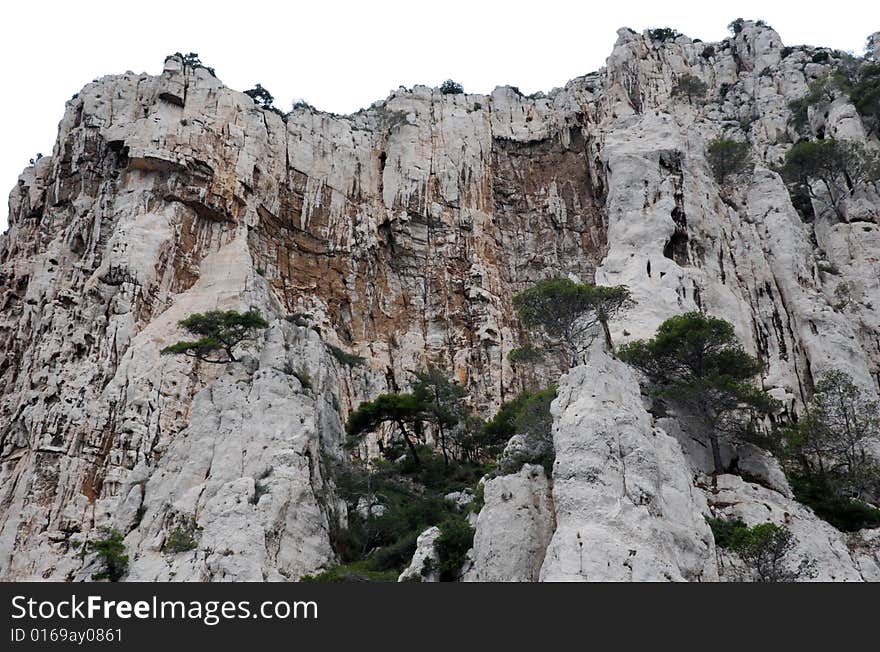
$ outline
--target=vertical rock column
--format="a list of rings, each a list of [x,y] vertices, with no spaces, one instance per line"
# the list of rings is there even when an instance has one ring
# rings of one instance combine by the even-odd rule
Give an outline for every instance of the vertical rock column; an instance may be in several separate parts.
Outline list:
[[[540,581],[717,581],[713,538],[703,516],[707,511],[705,500],[693,486],[687,463],[677,441],[652,424],[651,418],[642,405],[638,381],[630,368],[594,347],[587,365],[575,368],[561,379],[557,397],[553,404],[556,462],[553,475],[553,498],[557,523],[540,572]]]

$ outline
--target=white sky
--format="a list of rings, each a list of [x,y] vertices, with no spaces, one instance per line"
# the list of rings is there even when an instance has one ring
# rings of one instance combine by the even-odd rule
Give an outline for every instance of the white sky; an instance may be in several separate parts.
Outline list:
[[[50,154],[65,101],[95,77],[128,71],[160,74],[165,54],[194,51],[230,87],[243,90],[259,82],[273,93],[277,107],[287,111],[293,98],[301,98],[324,110],[347,114],[385,97],[394,88],[422,83],[436,86],[449,77],[463,84],[467,92],[489,92],[497,85],[512,84],[526,93],[550,89],[603,66],[615,40],[617,28],[672,27],[692,37],[714,42],[728,35],[726,25],[735,18],[764,19],[778,31],[786,44],[820,45],[862,53],[867,34],[880,29],[880,3],[876,0],[844,0],[813,2],[627,0],[597,2],[549,0],[493,2],[473,0],[381,0],[300,2],[153,0],[146,2],[87,0],[11,0],[0,7],[0,59],[3,63],[3,100],[0,104],[0,191],[4,197],[35,152]],[[6,230],[6,207],[0,209],[0,231]]]

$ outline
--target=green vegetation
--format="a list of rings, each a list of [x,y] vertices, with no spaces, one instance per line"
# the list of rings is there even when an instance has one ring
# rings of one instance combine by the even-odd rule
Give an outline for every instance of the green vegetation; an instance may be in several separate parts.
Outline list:
[[[473,500],[469,506],[469,511],[476,514],[479,514],[485,504],[485,482],[479,482],[474,489]]]
[[[441,456],[426,446],[419,446],[420,464],[415,464],[410,457],[397,457],[399,451],[390,451],[388,456],[397,459],[374,459],[370,463],[330,464],[339,496],[347,504],[348,528],[333,530],[331,540],[342,564],[303,580],[310,581],[396,581],[399,573],[410,563],[419,533],[434,525],[440,527],[441,535],[435,545],[440,561],[438,570],[443,581],[456,579],[472,541],[473,531],[466,522],[468,508],[461,508],[444,497],[447,493],[475,488],[488,468],[484,465],[453,461],[448,466]],[[364,502],[379,505],[382,509],[365,509]]]
[[[337,565],[314,575],[308,575],[301,577],[298,581],[305,582],[324,583],[347,582],[396,582],[399,575],[398,571],[392,568],[387,570],[374,571],[372,560],[368,559],[346,564]]]
[[[742,31],[745,22],[743,18],[737,18],[728,25],[728,28],[731,32],[733,36],[737,35]]]
[[[259,107],[268,109],[274,107],[274,98],[271,93],[260,84],[258,83],[254,88],[244,91],[244,93],[253,99],[255,104]]]
[[[812,508],[818,516],[840,530],[846,532],[854,532],[862,529],[880,527],[880,509],[858,499],[842,496],[832,483],[814,478],[789,473],[788,478],[796,499],[800,502]]]
[[[730,322],[696,312],[670,317],[660,325],[653,339],[634,341],[618,350],[619,357],[644,372],[648,378],[656,395],[668,399],[685,410],[688,416],[696,422],[696,430],[706,433],[710,441],[716,475],[725,472],[720,453],[720,438],[733,437],[743,432],[752,414],[768,412],[774,403],[754,382],[754,378],[762,369],[761,363],[742,349]]]
[[[498,414],[504,414],[505,422],[496,422],[496,426],[508,433],[507,440],[516,434],[522,438],[522,448],[502,457],[499,466],[499,472],[506,474],[516,473],[526,464],[538,464],[543,466],[548,477],[552,474],[552,468],[555,461],[555,452],[553,444],[552,431],[553,419],[549,408],[556,395],[556,387],[552,386],[546,389],[533,393],[521,394],[515,401],[514,407],[505,410],[503,405]]]
[[[509,362],[514,365],[521,364],[526,364],[533,363],[539,360],[543,357],[543,350],[529,346],[524,346],[513,349],[509,352],[507,357]]]
[[[331,344],[327,344],[326,346],[335,359],[341,364],[350,367],[360,366],[364,364],[366,358],[353,354],[349,353]]]
[[[797,544],[794,537],[786,527],[770,523],[760,523],[750,528],[740,519],[727,520],[722,518],[706,518],[714,535],[716,545],[734,553],[743,561],[748,573],[743,579],[750,579],[757,582],[792,582],[803,576],[812,576],[814,562],[803,558],[797,567],[792,568],[785,562]]]
[[[305,109],[314,112],[318,110],[312,105],[304,99],[293,99],[291,106],[291,111],[295,111],[301,109]]]
[[[465,403],[466,389],[449,379],[445,371],[433,365],[428,365],[427,369],[416,372],[411,393],[384,394],[371,401],[363,402],[349,417],[346,427],[350,447],[357,445],[366,433],[374,432],[383,424],[393,424],[396,433],[406,445],[415,464],[421,463],[416,443],[421,441],[425,427],[428,423],[434,428],[445,465],[448,468],[453,449],[458,451],[462,459],[475,460],[475,447],[479,445],[482,423],[471,414]]]
[[[468,410],[464,403],[467,393],[464,387],[449,380],[446,372],[433,365],[428,365],[426,370],[415,373],[415,380],[413,384],[413,396],[422,406],[425,420],[434,425],[446,468],[449,466],[450,447],[454,442],[450,441],[455,434],[453,429],[467,421]]]
[[[183,354],[206,362],[221,364],[237,360],[232,352],[238,344],[255,336],[257,330],[267,328],[268,324],[255,309],[242,314],[231,309],[230,311],[211,311],[203,314],[196,313],[178,323],[190,333],[201,337],[197,340],[179,342],[162,350],[162,354]]]
[[[503,403],[493,418],[484,424],[481,433],[481,444],[480,451],[490,459],[497,459],[501,454],[510,438],[517,434],[517,420],[523,412],[527,401],[534,395],[528,392],[523,392],[513,399]]]
[[[854,192],[856,188],[864,184],[874,182],[880,178],[880,158],[876,153],[870,152],[857,142],[824,139],[816,141],[803,141],[795,145],[786,153],[784,164],[779,171],[793,196],[807,196],[812,199],[828,202],[838,215],[842,217],[840,203],[844,197]],[[822,183],[828,193],[826,198],[813,190],[813,181]]]
[[[870,63],[862,67],[858,75],[858,79],[853,85],[850,91],[850,99],[860,115],[868,120],[869,128],[869,135],[880,129],[880,63]]]
[[[244,91],[244,93],[252,99],[257,107],[271,111],[284,118],[284,113],[274,106],[274,98],[270,92],[258,83],[254,88]]]
[[[92,575],[92,580],[108,580],[112,582],[117,582],[125,575],[128,569],[129,557],[125,552],[125,547],[122,534],[115,529],[104,527],[100,530],[103,538],[87,541],[84,548],[84,552],[93,552],[98,554],[103,568]]]
[[[748,528],[745,522],[738,518],[732,519],[709,517],[704,517],[712,532],[716,546],[726,549],[730,549],[736,541]]]
[[[310,326],[312,318],[312,315],[305,313],[295,313],[288,315],[285,319],[290,323],[292,323],[297,326],[306,328]]]
[[[552,338],[558,339],[567,351],[571,366],[577,365],[581,355],[581,340],[596,324],[601,325],[608,345],[612,346],[608,322],[633,304],[629,289],[624,286],[597,286],[586,284],[578,284],[564,277],[556,277],[539,283],[513,297],[513,303],[523,326],[530,329],[541,327]]]
[[[309,390],[313,388],[311,375],[308,369],[304,364],[300,364],[298,368],[293,373],[301,385],[304,390]]]
[[[853,86],[857,81],[859,70],[858,60],[848,55],[844,55],[835,70],[815,79],[808,84],[807,92],[802,98],[789,102],[788,107],[790,111],[789,124],[798,132],[802,133],[807,125],[810,107],[826,105],[834,100],[837,95],[854,92]],[[828,56],[826,51],[817,54]]]
[[[421,432],[421,425],[425,418],[424,405],[410,392],[400,394],[383,394],[371,401],[366,401],[351,413],[346,425],[349,446],[355,446],[368,432],[375,432],[382,424],[389,423],[396,427],[396,434],[400,436],[408,448],[415,463],[419,464],[420,460],[416,446],[416,441]]]
[[[203,528],[197,524],[195,516],[182,518],[179,524],[170,532],[162,546],[162,551],[169,554],[177,554],[195,549],[198,545],[197,537]]]
[[[805,575],[809,576],[812,572],[812,565],[805,559],[796,568],[789,568],[784,561],[796,545],[796,541],[790,531],[785,527],[770,523],[761,523],[750,528],[736,537],[731,548],[752,572],[752,578],[758,582],[792,582]]]
[[[716,180],[719,184],[724,185],[729,177],[735,177],[748,171],[752,163],[751,151],[748,143],[725,139],[717,139],[710,142],[707,151],[707,158]]]
[[[686,97],[690,104],[693,100],[705,97],[708,87],[701,79],[694,75],[687,73],[679,77],[672,91],[672,97]]]
[[[853,302],[852,292],[853,294],[852,283],[844,282],[839,282],[836,286],[834,292],[834,297],[835,301],[834,306],[835,310],[842,311]]]
[[[789,102],[788,107],[791,113],[789,122],[796,131],[801,132],[807,125],[809,108],[824,102],[831,102],[834,98],[834,91],[836,87],[833,78],[827,75],[816,79],[808,84],[808,91],[802,98]]]
[[[439,524],[440,534],[434,545],[439,559],[439,573],[441,581],[456,581],[466,558],[466,554],[473,544],[474,531],[468,522],[466,516],[459,514],[449,517]]]
[[[781,455],[794,492],[799,501],[813,508],[816,513],[840,530],[850,531],[880,526],[880,510],[869,503],[880,495],[880,462],[871,455],[870,444],[880,436],[880,404],[854,383],[852,377],[842,371],[830,371],[816,386],[814,396],[801,419],[782,432]]]
[[[665,27],[661,28],[648,29],[648,35],[650,39],[661,43],[670,40],[674,40],[683,35],[679,32],[669,27]]]
[[[425,570],[439,572],[441,580],[457,579],[474,534],[467,521],[467,514],[482,508],[482,478],[492,471],[509,438],[519,434],[526,445],[515,459],[504,460],[502,472],[514,472],[526,462],[543,464],[549,473],[554,460],[549,405],[555,395],[555,388],[522,395],[502,405],[496,417],[485,423],[473,415],[465,403],[465,390],[433,364],[416,374],[411,393],[385,394],[363,403],[351,413],[346,428],[351,444],[357,444],[365,434],[376,430],[382,424],[391,424],[395,429],[389,441],[380,440],[380,458],[343,464],[327,461],[340,497],[346,504],[347,528],[334,530],[331,540],[342,564],[308,579],[314,581],[356,581],[393,580],[411,560],[418,535],[430,526],[439,526],[441,534],[434,546],[439,558],[438,565]],[[448,492],[472,491],[475,500],[464,508],[445,498]],[[422,443],[423,432],[431,426],[438,446],[436,450]]]
[[[180,58],[184,66],[188,66],[193,69],[198,68],[202,68],[209,72],[213,76],[217,77],[214,68],[207,66],[201,62],[198,54],[191,52],[187,54],[177,53],[167,56],[165,60],[175,57]]]
[[[465,92],[462,85],[450,79],[448,79],[441,84],[440,89],[441,94],[461,94]]]

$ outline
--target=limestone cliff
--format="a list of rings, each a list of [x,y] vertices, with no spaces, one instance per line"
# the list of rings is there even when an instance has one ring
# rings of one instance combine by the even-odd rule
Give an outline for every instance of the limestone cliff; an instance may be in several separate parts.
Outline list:
[[[799,413],[822,372],[841,367],[873,393],[880,382],[880,196],[868,185],[845,199],[841,218],[817,205],[809,221],[799,215],[773,166],[799,136],[789,124],[789,102],[806,94],[808,83],[833,69],[841,54],[807,47],[785,48],[772,28],[746,21],[732,38],[710,45],[682,36],[661,40],[623,29],[604,69],[529,98],[506,86],[489,95],[447,94],[427,87],[403,88],[356,114],[338,117],[302,105],[283,116],[224,86],[211,70],[169,56],[161,76],[127,74],[97,79],[68,102],[53,153],[25,170],[9,197],[9,228],[0,243],[0,579],[89,579],[81,544],[104,524],[122,531],[132,560],[128,580],[293,580],[334,559],[330,533],[343,518],[326,467],[342,457],[342,423],[353,406],[381,392],[407,387],[410,372],[431,359],[450,367],[484,417],[535,379],[554,382],[564,369],[550,362],[526,373],[509,365],[506,353],[528,341],[512,310],[511,295],[551,274],[630,287],[638,305],[611,328],[615,344],[650,335],[664,318],[699,308],[732,322],[742,342],[768,365],[761,383],[784,404],[780,418]],[[719,509],[750,519],[795,520],[792,530],[820,567],[819,579],[880,578],[879,536],[865,532],[857,547],[793,500],[773,460],[750,454],[760,485],[724,475],[713,488],[700,483],[710,460],[679,423],[655,418],[643,407],[636,378],[623,364],[595,350],[588,363],[564,376],[554,408],[557,460],[550,480],[537,468],[489,481],[466,580],[718,580],[727,568],[701,515]],[[223,367],[158,354],[181,337],[177,321],[198,310],[258,308],[272,323],[240,361]],[[747,182],[728,192],[719,188],[705,159],[706,143],[721,136],[748,140],[758,161]],[[844,95],[809,114],[809,132],[879,146]],[[170,531],[190,521],[201,528],[196,548],[176,556],[162,553]],[[675,83],[688,73],[708,84],[705,103],[672,96]],[[327,343],[367,358],[364,367],[347,367],[329,353]],[[845,306],[834,295],[842,283],[849,292]],[[516,554],[499,557],[503,545],[516,543]],[[748,450],[725,452],[747,464]]]

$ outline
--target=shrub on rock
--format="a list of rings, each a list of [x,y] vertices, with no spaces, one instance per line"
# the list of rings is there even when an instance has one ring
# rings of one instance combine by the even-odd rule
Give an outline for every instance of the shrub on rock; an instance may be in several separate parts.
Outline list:
[[[229,311],[210,311],[206,313],[196,313],[178,323],[191,334],[201,336],[196,340],[182,341],[161,350],[162,354],[183,354],[207,362],[221,364],[236,360],[233,351],[242,342],[255,337],[258,330],[267,328],[269,324],[256,309],[242,313],[231,310]]]

